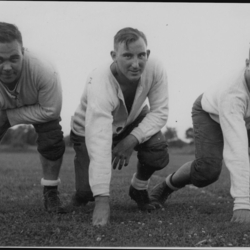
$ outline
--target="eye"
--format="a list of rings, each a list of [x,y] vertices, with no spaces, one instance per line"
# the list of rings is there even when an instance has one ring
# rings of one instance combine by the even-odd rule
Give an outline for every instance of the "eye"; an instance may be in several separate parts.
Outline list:
[[[19,60],[17,59],[12,59],[10,61],[13,63],[15,63]]]
[[[14,63],[18,62],[20,58],[18,57],[13,57],[11,58],[10,59],[10,60],[13,64]]]
[[[146,58],[146,54],[144,52],[143,54],[139,54],[139,58],[142,59]]]
[[[131,59],[132,57],[132,55],[130,54],[124,54],[123,56],[128,59]]]

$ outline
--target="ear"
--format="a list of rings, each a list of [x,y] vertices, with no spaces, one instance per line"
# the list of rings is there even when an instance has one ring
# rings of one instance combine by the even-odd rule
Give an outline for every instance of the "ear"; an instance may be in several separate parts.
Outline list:
[[[147,59],[148,59],[150,54],[150,50],[147,50],[146,54],[147,52]]]
[[[22,55],[24,55],[24,47],[22,47],[21,52],[22,50]]]
[[[250,66],[249,65],[249,59],[246,59],[246,67]]]
[[[116,52],[115,51],[111,51],[110,54],[114,62],[116,59]]]
[[[249,91],[250,93],[250,70],[248,67],[245,71],[245,80]]]

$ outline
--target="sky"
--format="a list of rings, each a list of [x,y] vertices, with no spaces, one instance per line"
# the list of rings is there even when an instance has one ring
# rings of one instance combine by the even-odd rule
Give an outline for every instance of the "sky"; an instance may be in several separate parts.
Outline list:
[[[159,58],[163,63],[168,75],[169,97],[169,116],[166,126],[176,128],[178,137],[185,140],[185,131],[192,126],[191,111],[193,103],[198,96],[213,85],[219,84],[230,73],[245,66],[245,59],[249,57],[250,39],[250,3],[180,3],[148,2],[70,2],[0,1],[0,21],[16,24],[23,36],[24,47],[42,54],[51,60],[56,66],[60,74],[63,91],[63,103],[61,115],[62,120],[61,124],[65,135],[70,134],[70,120],[80,102],[80,98],[82,94],[87,76],[94,68],[106,61],[111,61],[110,53],[113,49],[113,37],[121,28],[132,27],[141,30],[146,36],[151,54]]]

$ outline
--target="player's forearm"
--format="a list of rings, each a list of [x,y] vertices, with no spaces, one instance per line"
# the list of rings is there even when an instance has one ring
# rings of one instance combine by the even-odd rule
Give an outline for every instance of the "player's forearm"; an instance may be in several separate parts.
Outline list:
[[[168,108],[164,108],[166,109],[162,109],[162,111],[158,112],[151,112],[146,115],[146,116],[139,125],[139,126],[134,129],[131,133],[131,134],[135,136],[139,142],[140,143],[142,143],[147,140],[152,136],[161,130],[166,124],[168,116]]]
[[[90,185],[94,196],[101,195],[109,195],[110,182],[111,178],[111,154],[112,138],[112,134],[107,131],[102,131],[105,133],[88,134],[88,128],[86,131],[86,143],[90,159],[89,174]]]
[[[51,107],[43,107],[38,104],[34,104],[36,105],[25,106],[20,108],[12,109],[7,110],[7,114],[9,121],[11,125],[12,126],[20,124],[32,124],[41,123],[56,119],[60,116],[61,106],[59,103],[57,106]]]

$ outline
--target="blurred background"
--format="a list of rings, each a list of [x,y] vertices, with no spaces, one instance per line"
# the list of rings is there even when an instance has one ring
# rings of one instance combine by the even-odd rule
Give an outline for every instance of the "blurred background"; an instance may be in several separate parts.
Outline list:
[[[66,141],[70,132],[70,119],[79,103],[87,75],[97,66],[105,61],[111,61],[110,52],[113,48],[113,39],[117,31],[125,27],[131,27],[136,28],[144,32],[148,40],[148,47],[151,51],[151,55],[157,56],[164,64],[167,71],[169,83],[169,118],[164,130],[169,140],[173,142],[179,141],[187,143],[192,142],[192,128],[191,112],[192,104],[199,95],[214,84],[218,84],[227,76],[245,66],[245,60],[249,57],[250,33],[250,3],[196,3],[106,2],[58,2],[0,1],[0,21],[12,23],[18,26],[23,36],[24,47],[46,56],[56,65],[60,74],[63,90],[62,125]],[[4,140],[10,143],[12,137],[26,143],[34,141],[35,135],[32,126],[20,126],[18,133],[21,136],[12,135],[18,131],[11,130]]]

